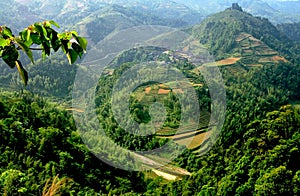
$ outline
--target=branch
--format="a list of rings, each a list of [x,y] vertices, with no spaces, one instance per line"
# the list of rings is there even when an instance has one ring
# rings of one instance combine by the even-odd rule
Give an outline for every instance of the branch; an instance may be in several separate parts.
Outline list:
[[[40,48],[28,48],[31,50],[36,50],[40,51],[44,49]],[[21,50],[23,49],[19,46],[15,49],[20,50]]]
[[[41,48],[28,48],[31,50],[44,50]]]

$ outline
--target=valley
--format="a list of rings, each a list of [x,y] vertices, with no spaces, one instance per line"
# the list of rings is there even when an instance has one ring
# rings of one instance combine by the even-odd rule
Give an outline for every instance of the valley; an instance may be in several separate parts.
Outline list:
[[[101,0],[75,0],[49,1],[5,0],[0,3],[5,9],[0,10],[0,20],[17,31],[33,21],[52,19],[59,23],[62,31],[74,29],[89,40],[87,52],[71,66],[61,51],[43,59],[37,59],[34,65],[21,55],[20,60],[28,71],[28,85],[24,86],[16,70],[9,67],[0,59],[0,90],[0,193],[8,195],[50,195],[51,191],[60,195],[300,195],[300,109],[300,48],[298,36],[300,15],[296,9],[300,1],[239,0],[233,5],[231,1],[207,1],[179,0],[169,1],[119,0],[115,1]],[[41,52],[37,50],[33,57],[41,56]],[[0,56],[2,48],[0,43]]]

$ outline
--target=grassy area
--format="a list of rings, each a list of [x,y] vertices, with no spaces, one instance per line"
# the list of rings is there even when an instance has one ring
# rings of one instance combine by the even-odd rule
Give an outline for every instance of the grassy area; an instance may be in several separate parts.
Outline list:
[[[221,60],[217,62],[216,61],[217,65],[221,66],[224,65],[233,65],[234,64],[242,58],[226,58],[228,59]]]

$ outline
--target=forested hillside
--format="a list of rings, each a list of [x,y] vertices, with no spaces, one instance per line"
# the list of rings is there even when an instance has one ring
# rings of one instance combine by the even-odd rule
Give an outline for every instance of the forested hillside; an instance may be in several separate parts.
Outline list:
[[[277,25],[278,29],[286,34],[286,36],[287,36],[292,40],[299,42],[300,40],[300,36],[299,31],[298,31],[300,27],[300,23],[283,23],[285,24],[281,24]]]
[[[282,33],[270,22],[265,18],[255,17],[250,14],[237,9],[230,8],[222,12],[218,13],[207,18],[201,23],[193,28],[194,36],[199,37],[200,42],[207,46],[216,57],[217,58],[224,58],[224,56],[233,55],[236,57],[246,56],[248,55],[242,52],[243,47],[247,49],[246,52],[261,45],[258,43],[254,43],[250,45],[246,43],[240,43],[250,36],[243,36],[243,33],[249,34],[259,41],[264,42],[266,45],[280,54],[292,60],[297,60],[297,56],[291,56],[291,53],[297,55],[297,45],[293,44],[291,40],[286,35]],[[259,53],[250,53],[249,56],[261,55]]]
[[[83,103],[78,108],[71,104],[75,78],[78,70],[89,71],[93,68],[87,64],[68,65],[59,53],[46,60],[38,59],[34,65],[29,65],[29,79],[28,86],[24,87],[15,73],[7,66],[1,67],[0,126],[1,141],[0,146],[0,192],[4,195],[74,195],[300,195],[300,73],[299,44],[297,40],[297,26],[284,25],[274,26],[268,19],[254,16],[246,12],[236,4],[222,12],[212,15],[199,24],[187,27],[184,18],[187,7],[179,6],[179,10],[166,13],[166,17],[157,18],[157,14],[163,12],[169,6],[178,6],[178,4],[166,4],[161,1],[154,1],[144,8],[147,12],[143,12],[126,6],[102,4],[103,8],[95,10],[89,0],[85,8],[92,13],[82,12],[69,18],[79,23],[74,26],[86,34],[91,44],[87,51],[101,51],[101,41],[107,37],[111,38],[122,30],[140,25],[163,25],[184,27],[186,39],[175,49],[150,45],[158,40],[171,40],[172,35],[165,32],[149,40],[148,46],[137,46],[117,53],[100,75],[95,89],[87,89],[96,96],[92,101],[95,107],[91,109]],[[210,82],[218,86],[217,80],[207,80],[207,76],[202,71],[209,67],[218,68],[222,75],[226,92],[226,110],[225,121],[219,136],[214,135],[215,120],[212,114],[216,108],[223,112],[214,102]],[[137,157],[145,170],[139,171],[130,171],[118,169],[103,162],[102,160],[120,161],[126,169],[134,165]],[[56,16],[60,21],[65,15],[61,12],[70,1],[54,1],[50,16]],[[142,153],[160,148],[168,143],[176,147],[171,151],[163,152],[164,156],[160,157],[154,153],[145,155]],[[175,81],[162,82],[154,80],[161,75],[166,75]],[[181,104],[182,96],[186,102],[196,99],[198,107]],[[90,113],[94,114],[102,129],[93,125],[95,119],[89,120]],[[81,130],[77,117],[87,124],[86,132]],[[188,85],[195,93],[184,96]],[[113,149],[115,154],[103,151],[103,146]],[[183,13],[181,19],[171,19],[178,12]],[[39,3],[44,11],[47,4],[37,0],[32,2]],[[215,63],[208,55],[207,50],[215,56]],[[179,155],[169,162],[165,160],[173,155]],[[159,12],[151,13],[157,6],[161,8]],[[135,124],[126,119],[119,118],[127,115]],[[123,102],[129,92],[128,105]],[[81,91],[84,98],[91,94]],[[124,75],[129,77],[120,81]],[[40,10],[32,9],[35,14]],[[76,0],[76,6],[82,6]],[[88,82],[88,78],[80,83]],[[111,141],[115,146],[109,146]]]
[[[178,195],[280,195],[298,195],[300,182],[299,173],[299,110],[295,109],[290,106],[284,106],[276,110],[267,114],[264,117],[253,121],[245,126],[242,136],[237,140],[231,140],[230,146],[226,147],[221,143],[206,155],[198,159],[192,167],[195,172],[193,175],[181,181],[174,182],[161,186],[157,186],[156,190],[149,190],[148,193],[153,193],[167,195],[171,194]]]
[[[42,98],[28,94],[16,94],[6,93],[2,91],[0,103],[1,111],[0,129],[1,131],[1,150],[0,189],[1,193],[8,195],[42,195],[43,189],[50,194],[51,190],[46,187],[46,181],[51,184],[57,174],[60,183],[57,182],[56,188],[61,189],[61,194],[94,195],[95,193],[104,194],[110,193],[119,194],[132,191],[139,192],[145,191],[145,184],[143,178],[143,174],[118,170],[105,164],[96,158],[85,146],[76,130],[75,124],[71,114],[60,106],[49,102]]]

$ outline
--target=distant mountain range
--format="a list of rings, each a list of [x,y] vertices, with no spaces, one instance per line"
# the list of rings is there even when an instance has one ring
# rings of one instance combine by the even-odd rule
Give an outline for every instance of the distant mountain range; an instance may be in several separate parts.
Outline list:
[[[133,13],[137,13],[151,18],[151,24],[156,17],[159,20],[165,20],[166,23],[179,26],[193,25],[198,23],[210,14],[216,13],[224,10],[232,5],[232,3],[238,3],[242,6],[244,10],[256,16],[260,16],[268,18],[273,23],[283,23],[300,22],[300,1],[258,0],[50,0],[2,0],[0,4],[2,8],[0,12],[0,18],[2,23],[17,27],[18,28],[23,26],[19,24],[27,24],[36,20],[47,19],[53,19],[65,26],[68,24],[75,24],[88,17],[96,12],[100,12],[108,9],[107,7],[115,6],[116,5],[125,8]]]
[[[144,25],[155,25],[179,28],[192,35],[212,53],[220,66],[235,70],[244,70],[253,67],[260,67],[270,63],[278,63],[290,61],[300,62],[300,57],[291,53],[296,47],[291,40],[299,40],[298,26],[294,24],[276,26],[266,19],[255,17],[247,13],[251,6],[256,12],[262,9],[267,14],[272,13],[282,19],[280,15],[284,13],[270,6],[269,2],[264,2],[256,0],[251,3],[245,0],[241,3],[244,12],[230,9],[231,1],[203,0],[202,5],[197,1],[189,0],[183,1],[179,0],[169,1],[162,1],[134,0],[129,4],[127,0],[110,1],[106,0],[55,0],[51,1],[31,0],[1,0],[0,5],[8,9],[0,9],[0,22],[12,28],[15,32],[34,22],[44,20],[56,20],[61,27],[60,31],[73,29],[78,31],[80,35],[89,38],[89,51],[108,54],[108,47],[103,47],[103,39],[110,36],[116,39],[115,46],[122,37],[121,30]],[[28,69],[31,75],[28,88],[32,88],[34,92],[39,92],[43,94],[49,94],[66,98],[70,93],[76,72],[76,67],[71,67],[58,55],[54,55],[51,61],[38,61]],[[11,83],[12,76],[15,72],[5,65],[0,65],[2,69],[0,80],[1,85]],[[139,35],[141,40],[147,36],[143,33],[131,35],[137,41]],[[290,5],[294,2],[277,2],[277,5]],[[86,58],[83,60],[90,61],[97,60],[98,56],[90,57],[91,59]],[[65,73],[69,75],[67,82],[65,78]],[[218,10],[222,10],[222,12],[212,14]],[[254,9],[255,6],[259,7],[260,9]],[[125,59],[131,59],[127,55]],[[120,35],[119,37],[112,35]]]
[[[254,15],[260,16],[268,18],[271,22],[276,23],[283,23],[296,22],[300,20],[300,10],[299,12],[300,5],[300,1],[296,0],[292,1],[292,0],[285,1],[273,0],[199,0],[201,1],[195,0],[174,0],[174,2],[180,3],[185,5],[206,15],[219,12],[229,7],[233,3],[239,3],[244,9],[246,11]]]

